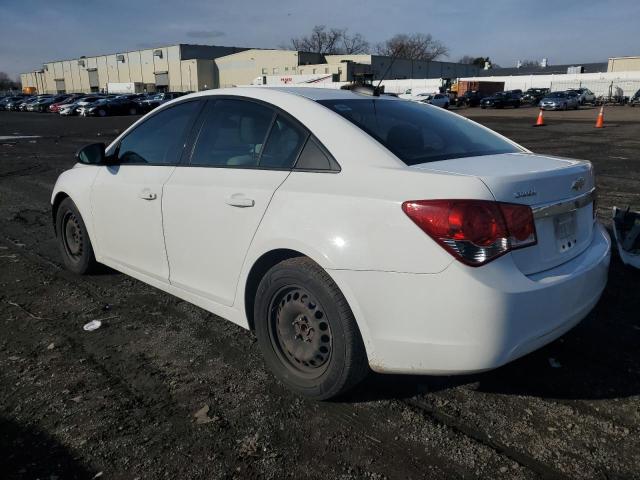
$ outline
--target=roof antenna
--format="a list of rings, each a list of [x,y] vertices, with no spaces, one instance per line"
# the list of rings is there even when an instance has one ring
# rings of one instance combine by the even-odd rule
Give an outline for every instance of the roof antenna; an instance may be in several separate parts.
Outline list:
[[[377,95],[381,94],[381,89],[380,91],[382,81],[384,80],[391,69],[395,61],[398,57],[397,53],[393,55],[390,63],[386,70],[382,76],[377,86],[375,88],[374,86],[374,91],[378,91]],[[384,87],[382,87],[382,91],[384,91]]]

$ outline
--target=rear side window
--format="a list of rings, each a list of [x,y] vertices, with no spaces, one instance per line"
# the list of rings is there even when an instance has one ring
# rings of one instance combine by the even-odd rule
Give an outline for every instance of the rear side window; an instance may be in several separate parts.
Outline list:
[[[118,150],[118,163],[125,164],[145,164],[170,165],[179,163],[187,130],[202,105],[200,101],[190,101],[173,106],[163,110],[152,116],[132,131],[120,142]]]
[[[230,99],[221,99],[210,105],[197,139],[190,163],[194,165],[207,166],[256,167],[258,163],[274,114],[273,110],[265,106],[249,101]]]
[[[265,148],[259,160],[259,166],[264,168],[287,169],[293,166],[308,135],[306,131],[282,115],[278,115],[272,126]]]
[[[332,157],[323,149],[313,137],[310,137],[304,147],[295,166],[296,170],[329,171],[338,171],[341,169]]]
[[[382,144],[407,165],[413,165],[447,159],[495,154],[520,152],[521,150],[496,134],[460,116],[439,109],[414,102],[394,99],[371,98],[371,99],[335,100],[323,100],[319,102],[351,122]]]

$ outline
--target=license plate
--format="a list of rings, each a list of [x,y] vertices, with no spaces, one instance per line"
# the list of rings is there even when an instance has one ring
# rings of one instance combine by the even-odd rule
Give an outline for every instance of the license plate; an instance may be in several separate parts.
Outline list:
[[[577,241],[576,234],[576,216],[575,212],[571,212],[571,213],[560,215],[554,218],[554,226],[557,246],[559,251],[564,252],[574,247]]]

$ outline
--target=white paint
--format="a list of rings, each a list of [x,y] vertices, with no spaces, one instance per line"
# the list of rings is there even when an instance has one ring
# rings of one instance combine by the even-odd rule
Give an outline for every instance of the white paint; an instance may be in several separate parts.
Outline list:
[[[492,369],[547,344],[575,325],[595,306],[606,284],[610,257],[610,241],[604,228],[593,222],[591,204],[578,210],[576,222],[584,228],[581,243],[568,254],[548,257],[549,242],[555,239],[552,226],[536,223],[539,244],[507,254],[477,269],[458,262],[411,221],[400,209],[404,200],[459,198],[514,202],[513,193],[534,187],[539,196],[516,200],[533,206],[572,198],[571,181],[584,176],[586,188],[594,184],[589,163],[534,155],[524,149],[518,154],[456,159],[409,167],[353,124],[316,102],[281,88],[236,88],[193,93],[191,99],[229,95],[258,99],[281,108],[302,122],[333,155],[341,167],[340,173],[194,167],[118,166],[79,166],[60,175],[51,200],[61,191],[71,196],[86,222],[97,260],[247,328],[244,296],[249,272],[258,259],[275,249],[293,249],[309,257],[325,269],[344,294],[358,323],[372,369],[384,372],[450,374]],[[255,202],[238,209],[226,201],[240,194]],[[315,91],[315,96],[356,95],[348,92]],[[147,190],[156,194],[151,202],[143,193]],[[160,107],[169,109],[175,100]]]
[[[41,138],[41,136],[29,135],[9,135],[7,136],[0,136],[0,141],[12,140],[17,139],[26,139]]]

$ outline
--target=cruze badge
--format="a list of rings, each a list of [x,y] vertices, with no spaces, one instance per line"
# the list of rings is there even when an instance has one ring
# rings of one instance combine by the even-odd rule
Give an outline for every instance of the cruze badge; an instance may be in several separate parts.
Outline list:
[[[584,177],[580,177],[574,181],[571,186],[571,189],[575,191],[581,190],[584,186],[585,185],[585,181]]]
[[[519,198],[529,197],[536,196],[537,192],[533,188],[525,191],[519,191],[514,193],[514,197],[518,199]]]

